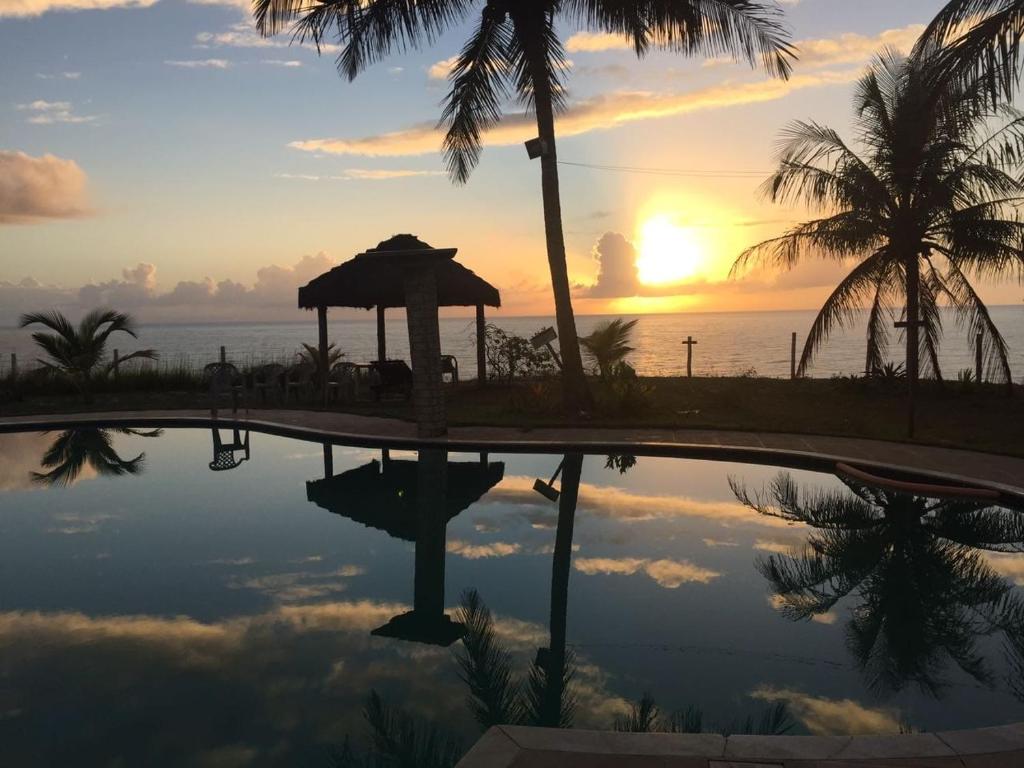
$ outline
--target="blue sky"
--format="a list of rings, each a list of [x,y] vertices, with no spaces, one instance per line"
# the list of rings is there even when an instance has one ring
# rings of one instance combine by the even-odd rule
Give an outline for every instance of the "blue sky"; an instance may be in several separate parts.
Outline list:
[[[37,216],[0,215],[0,293],[10,305],[75,294],[84,284],[108,288],[89,295],[140,303],[154,318],[196,313],[164,297],[180,284],[216,304],[217,284],[225,280],[252,295],[246,312],[284,296],[291,305],[295,283],[399,231],[412,231],[436,245],[458,245],[461,259],[504,289],[510,312],[545,312],[549,306],[539,195],[539,167],[528,160],[519,141],[533,134],[514,120],[496,132],[468,186],[453,186],[443,174],[436,138],[423,128],[436,121],[447,84],[430,71],[458,51],[465,29],[453,30],[429,49],[391,57],[349,84],[335,73],[333,55],[257,38],[244,3],[196,4],[174,0],[135,0],[133,7],[116,7],[125,0],[0,0],[0,148],[13,168],[52,155],[44,174],[64,203]],[[793,118],[811,118],[848,130],[850,82],[882,43],[906,44],[941,5],[939,1],[803,0],[783,5],[794,39],[804,43],[804,58],[789,86],[773,83],[742,65],[711,63],[658,53],[639,63],[631,53],[565,30],[573,66],[569,81],[570,111],[559,124],[561,160],[632,166],[720,171],[769,169],[777,131]],[[605,172],[562,166],[562,191],[571,275],[580,286],[596,281],[595,244],[608,231],[638,243],[646,220],[661,215],[694,230],[702,266],[690,289],[652,303],[651,310],[815,307],[833,274],[813,266],[776,284],[733,291],[723,283],[725,268],[742,247],[775,234],[801,212],[774,209],[757,199],[758,178],[689,178]],[[616,309],[606,301],[582,300],[581,312]]]

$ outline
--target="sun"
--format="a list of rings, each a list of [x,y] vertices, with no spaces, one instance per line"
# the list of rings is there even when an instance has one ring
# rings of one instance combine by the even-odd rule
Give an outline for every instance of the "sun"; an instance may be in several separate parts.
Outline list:
[[[661,214],[646,219],[641,227],[637,243],[638,255],[636,263],[640,282],[649,285],[661,285],[681,282],[696,275],[705,260],[705,252],[696,232],[691,228],[678,226],[669,215]]]

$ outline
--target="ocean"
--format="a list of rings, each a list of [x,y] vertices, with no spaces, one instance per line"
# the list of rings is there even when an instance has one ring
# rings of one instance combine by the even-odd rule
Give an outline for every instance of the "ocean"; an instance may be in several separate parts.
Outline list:
[[[696,341],[693,360],[694,376],[745,374],[772,377],[789,376],[791,333],[798,333],[798,355],[816,313],[812,311],[782,311],[774,312],[696,313],[639,316],[629,360],[641,375],[668,376],[685,374],[686,360],[685,338],[691,335]],[[316,316],[310,313],[308,322],[263,324],[142,325],[137,342],[125,336],[116,340],[121,355],[146,346],[160,351],[162,365],[186,364],[198,367],[218,359],[220,346],[225,346],[228,358],[240,366],[268,360],[290,362],[303,342],[316,344]],[[821,378],[863,372],[865,352],[865,319],[862,315],[849,329],[836,332],[820,352],[809,375]],[[362,319],[337,318],[329,322],[330,337],[353,363],[376,359],[376,317],[369,313]],[[472,318],[441,318],[442,352],[458,357],[464,378],[476,377],[474,323]],[[1015,381],[1024,376],[1024,306],[1001,306],[991,308],[992,317],[1009,344]],[[952,315],[947,313],[941,356],[944,377],[955,378],[959,370],[974,367],[965,329],[958,328]],[[28,330],[0,329],[0,375],[10,367],[10,353],[17,353],[20,368],[31,367],[38,354]],[[554,323],[553,317],[502,317],[499,312],[489,320],[511,333],[527,336]],[[408,359],[408,341],[404,318],[396,317],[387,323],[389,357]],[[608,316],[579,316],[576,323],[582,336]],[[903,357],[894,333],[890,351],[895,361]]]

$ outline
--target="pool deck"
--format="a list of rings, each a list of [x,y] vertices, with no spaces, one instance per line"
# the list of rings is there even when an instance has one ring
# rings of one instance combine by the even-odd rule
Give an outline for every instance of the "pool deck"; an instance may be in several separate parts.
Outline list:
[[[399,420],[329,412],[263,409],[211,417],[210,411],[155,411],[0,417],[0,432],[112,426],[146,428],[239,428],[319,442],[414,449],[443,448],[454,451],[557,453],[627,453],[781,465],[828,471],[838,462],[983,485],[1024,500],[1024,459],[939,447],[842,437],[730,431],[664,429],[453,427],[446,438],[420,440],[413,424]],[[966,731],[885,736],[744,736],[640,734],[498,726],[489,730],[460,762],[458,768],[813,768],[1024,768],[1024,723],[1020,724]]]
[[[235,426],[289,437],[345,444],[415,449],[431,447],[470,451],[557,453],[576,451],[587,453],[629,453],[780,465],[830,472],[838,461],[872,469],[896,470],[925,477],[981,484],[1014,496],[1024,496],[1024,459],[957,449],[856,438],[777,433],[684,429],[576,427],[527,429],[477,426],[453,427],[446,438],[418,440],[414,424],[400,420],[332,412],[276,409],[255,410],[235,414],[222,410],[216,420],[205,410],[146,411],[0,417],[0,431],[47,430],[77,426],[102,426],[230,428]]]

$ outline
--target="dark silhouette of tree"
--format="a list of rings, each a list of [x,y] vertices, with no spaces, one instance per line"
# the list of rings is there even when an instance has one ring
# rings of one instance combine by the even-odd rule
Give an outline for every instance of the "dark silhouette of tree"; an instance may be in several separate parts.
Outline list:
[[[980,80],[959,88],[937,75],[934,60],[919,55],[906,59],[889,50],[880,56],[857,86],[855,97],[856,132],[863,151],[858,153],[833,130],[813,122],[796,122],[787,129],[778,171],[765,183],[764,192],[774,203],[802,203],[830,214],[796,226],[784,235],[749,248],[734,264],[734,273],[753,263],[789,269],[809,257],[856,264],[829,296],[811,327],[798,369],[802,375],[832,330],[850,323],[862,307],[869,306],[866,369],[869,374],[885,364],[894,306],[905,306],[906,370],[912,399],[921,369],[941,379],[937,350],[942,333],[940,304],[947,301],[968,330],[971,345],[981,331],[990,376],[1011,382],[1006,344],[971,281],[972,276],[999,277],[1024,271],[1024,227],[1016,211],[1024,195],[1024,187],[1011,172],[1019,166],[1024,137],[1024,116],[1009,107],[979,105]]]
[[[950,661],[980,683],[993,683],[990,669],[977,647],[978,638],[1004,632],[1008,638],[1024,629],[1020,621],[1022,606],[1013,586],[994,571],[981,552],[1024,552],[1024,512],[970,501],[937,500],[876,489],[842,477],[846,491],[802,491],[789,473],[781,473],[766,490],[753,496],[737,480],[729,480],[738,501],[757,512],[812,528],[802,553],[759,557],[757,567],[780,600],[783,615],[796,622],[827,613],[842,599],[852,595],[855,601],[847,631],[847,646],[871,688],[881,692],[899,691],[911,682],[932,696],[940,696],[945,684],[942,675]]]
[[[159,437],[163,430],[143,431],[125,428],[83,428],[67,430],[59,435],[43,455],[40,463],[49,472],[31,472],[32,481],[38,484],[63,487],[72,485],[87,465],[100,476],[138,475],[143,472],[145,465],[145,452],[132,459],[123,459],[114,449],[111,438],[111,433],[147,437]]]
[[[506,100],[512,96],[534,113],[541,143],[542,189],[546,242],[563,362],[564,395],[569,409],[590,405],[572,306],[561,213],[556,147],[555,114],[565,106],[564,76],[569,66],[555,23],[559,16],[591,30],[627,36],[638,57],[657,47],[690,55],[734,55],[762,65],[770,74],[787,77],[794,57],[777,5],[759,0],[632,0],[333,0],[311,4],[300,0],[255,0],[254,11],[259,33],[269,36],[291,26],[295,38],[321,44],[331,38],[342,46],[337,62],[339,72],[351,81],[367,66],[395,52],[431,44],[444,32],[473,18],[476,23],[450,73],[451,89],[445,100],[440,123],[446,131],[443,146],[448,171],[457,184],[466,182],[479,159],[485,132],[500,121]]]
[[[35,331],[31,336],[48,357],[38,361],[46,371],[68,379],[87,399],[90,395],[93,382],[97,376],[105,376],[115,371],[114,362],[106,360],[106,350],[110,335],[121,332],[137,339],[134,321],[129,315],[106,309],[95,309],[82,318],[77,327],[58,311],[30,313],[22,315],[18,326],[23,328],[33,325],[40,325],[52,332]],[[157,360],[158,354],[153,350],[147,349],[134,352],[119,358],[118,365],[133,359]]]

